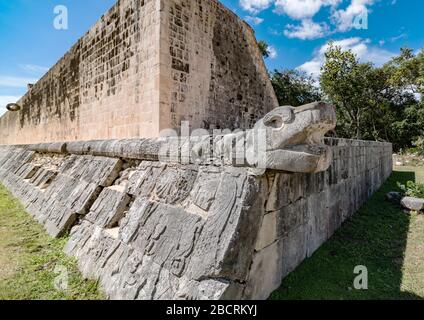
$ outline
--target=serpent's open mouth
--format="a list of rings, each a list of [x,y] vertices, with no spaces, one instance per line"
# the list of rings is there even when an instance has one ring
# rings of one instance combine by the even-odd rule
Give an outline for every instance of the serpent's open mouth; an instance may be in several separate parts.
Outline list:
[[[309,145],[309,144],[300,145],[290,146],[284,149],[288,152],[299,153],[305,153],[310,155],[319,156],[325,155],[326,153],[330,151],[330,150],[329,146],[325,145],[324,143],[320,143],[320,144]]]
[[[294,172],[313,172],[324,171],[330,166],[332,159],[332,149],[324,143],[324,137],[327,132],[334,129],[336,125],[336,115],[333,107],[321,102],[317,102],[295,108],[288,106],[278,107],[264,117],[263,121],[258,123],[256,127],[256,131],[262,130],[266,130],[266,146],[267,168],[275,169]]]
[[[321,130],[315,130],[310,133],[305,140],[304,143],[291,145],[284,147],[283,149],[289,152],[293,152],[304,153],[316,156],[321,156],[331,151],[329,147],[324,142],[324,136],[328,129]]]

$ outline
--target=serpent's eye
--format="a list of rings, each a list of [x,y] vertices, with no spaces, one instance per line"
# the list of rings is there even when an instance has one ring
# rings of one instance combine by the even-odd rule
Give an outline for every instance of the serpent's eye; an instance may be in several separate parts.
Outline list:
[[[282,128],[285,124],[291,123],[294,118],[294,113],[292,109],[290,108],[284,107],[280,107],[279,109],[272,113],[268,115],[264,118],[264,123],[265,125],[273,128],[276,129]]]
[[[280,128],[282,127],[284,123],[283,119],[279,116],[275,116],[267,121],[266,125],[271,127],[274,128]]]

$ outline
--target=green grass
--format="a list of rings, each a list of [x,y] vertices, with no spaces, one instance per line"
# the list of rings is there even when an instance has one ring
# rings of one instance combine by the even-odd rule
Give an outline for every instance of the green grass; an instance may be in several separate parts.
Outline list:
[[[296,270],[283,280],[282,286],[272,294],[271,299],[420,299],[424,298],[424,215],[415,213],[406,213],[400,206],[386,202],[384,198],[387,192],[399,190],[396,182],[416,181],[415,170],[421,178],[424,168],[408,168],[414,172],[402,172],[396,171],[387,182],[360,210],[356,215],[345,223],[340,230],[310,258],[304,261]],[[366,266],[368,270],[369,284],[368,290],[359,290],[353,289],[353,281],[356,276],[353,272],[354,268],[359,265]]]
[[[53,239],[44,232],[42,227],[28,215],[17,200],[13,198],[5,188],[0,185],[0,300],[10,299],[17,300],[99,299],[104,298],[98,290],[98,286],[96,282],[83,279],[77,269],[75,260],[66,256],[62,251],[67,239]],[[55,283],[64,278],[65,273],[59,273],[66,270],[68,278],[68,285],[66,290],[59,288]]]

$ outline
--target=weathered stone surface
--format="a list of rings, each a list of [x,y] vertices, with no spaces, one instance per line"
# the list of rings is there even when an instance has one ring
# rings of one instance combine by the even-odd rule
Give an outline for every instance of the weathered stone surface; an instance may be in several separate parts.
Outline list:
[[[277,108],[269,113],[255,125],[255,128],[249,133],[255,135],[257,140],[260,136],[260,131],[266,131],[266,164],[265,168],[293,172],[314,173],[327,170],[332,161],[332,152],[331,148],[323,143],[324,135],[329,131],[334,129],[336,125],[336,114],[333,107],[322,102],[316,102],[296,108],[286,106]],[[253,146],[248,146],[246,154],[253,154],[257,152]],[[253,159],[256,156],[250,155]],[[247,137],[247,141],[252,140]]]
[[[66,147],[66,143],[60,142],[56,142],[58,143],[45,143],[35,144],[30,146],[30,150],[35,151],[41,153],[56,153],[63,154],[67,153]]]
[[[111,237],[106,220],[114,210],[101,206],[103,202],[115,208],[115,201],[108,201],[106,195],[99,198],[81,224],[73,229],[66,251],[78,258],[82,271],[86,276],[98,278],[112,299],[217,299],[241,296],[244,287],[238,283],[246,280],[246,275],[251,260],[248,253],[252,251],[258,228],[253,222],[259,218],[260,213],[258,201],[255,195],[258,187],[254,178],[248,176],[245,170],[214,171],[210,174],[219,176],[216,194],[210,199],[211,205],[205,207],[205,216],[190,212],[184,209],[199,201],[198,194],[207,189],[208,185],[201,183],[187,183],[189,177],[207,179],[207,171],[200,167],[201,175],[197,175],[197,170],[170,167],[159,171],[156,185],[147,184],[142,193],[138,194],[126,215],[117,222],[119,229],[117,238]],[[184,196],[175,197],[173,190],[169,188],[172,201],[160,195],[163,183],[184,187]],[[146,163],[136,169],[142,171],[146,169]],[[185,174],[175,174],[179,170]],[[196,189],[190,192],[194,184]],[[136,181],[144,181],[138,177]]]
[[[194,159],[203,163],[213,163],[221,161],[224,165],[243,166],[249,166],[260,170],[261,175],[267,169],[303,173],[315,173],[327,170],[332,161],[332,152],[331,147],[324,144],[324,135],[329,131],[334,129],[336,125],[336,115],[333,107],[322,102],[316,102],[296,108],[288,106],[276,108],[256,123],[254,129],[232,134],[216,137],[213,152],[206,146],[210,143],[208,135],[196,143],[189,141],[191,153],[195,155]],[[205,161],[205,154],[209,155]]]
[[[402,206],[410,210],[416,211],[420,211],[424,210],[424,199],[417,198],[411,197],[403,197],[401,201]]]
[[[17,103],[22,107],[19,111],[7,113],[0,118],[0,143],[7,144],[72,141],[77,140],[98,140],[158,137],[161,129],[179,129],[182,121],[190,119],[191,128],[216,129],[252,128],[255,122],[278,104],[261,54],[258,48],[253,29],[217,0],[121,0],[116,2],[30,90]],[[60,149],[60,145],[54,146],[40,144],[32,150],[39,152],[53,152]],[[154,144],[148,145],[143,144],[139,147],[146,153],[158,147]],[[92,152],[101,152],[100,156],[108,156],[96,142]],[[133,153],[119,153],[116,148],[113,156],[132,157]],[[75,153],[76,147],[84,148],[83,144],[78,146],[74,144],[67,151]],[[117,144],[127,145],[126,141]]]
[[[116,158],[120,151],[130,155],[141,145],[152,145],[145,141],[140,145],[132,141],[89,142],[77,143],[64,154],[31,151],[31,146],[17,147],[0,147],[0,180],[45,227],[50,234],[56,236],[72,230],[65,251],[77,258],[80,269],[86,277],[98,279],[105,293],[113,299],[264,299],[280,285],[282,279],[293,270],[307,257],[312,255],[379,187],[392,172],[392,149],[390,144],[359,141],[327,139],[325,144],[332,148],[333,158],[331,166],[324,172],[306,174],[268,170],[261,176],[251,175],[248,167],[236,167],[217,162],[206,164],[163,163],[156,161],[138,161]]]
[[[111,228],[117,226],[118,222],[122,219],[129,203],[131,199],[124,191],[122,187],[118,187],[114,186],[103,189],[99,196],[91,207],[90,211],[86,217],[86,220],[90,221],[93,224],[106,228]]]
[[[27,179],[31,179],[36,173],[40,168],[40,166],[37,166],[30,163],[28,163],[24,165],[15,172],[15,174],[21,177],[21,178],[25,180]]]
[[[55,177],[58,173],[55,171],[40,168],[34,175],[30,180],[29,183],[30,183],[42,189],[45,189],[51,182]]]
[[[259,236],[256,242],[255,250],[260,251],[269,246],[275,242],[277,238],[277,212],[267,213],[263,218]]]
[[[282,271],[284,267],[284,262],[282,259],[282,246],[281,241],[277,241],[272,244],[257,252],[253,252],[252,262],[249,277],[243,298],[248,299],[267,299],[272,291],[276,290],[280,285],[283,278]]]
[[[122,162],[118,159],[84,156],[69,156],[58,171],[48,169],[52,167],[52,162],[44,162],[37,158],[35,152],[22,148],[9,148],[1,164],[2,179],[4,184],[21,200],[28,210],[40,223],[44,224],[49,234],[53,236],[62,235],[70,229],[80,215],[85,215],[98,196],[102,188],[111,184],[117,178]],[[41,163],[39,166],[30,162]]]

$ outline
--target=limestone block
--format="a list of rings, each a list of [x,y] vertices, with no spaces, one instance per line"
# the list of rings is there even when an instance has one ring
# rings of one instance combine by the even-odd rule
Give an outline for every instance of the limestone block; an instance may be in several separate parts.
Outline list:
[[[31,179],[40,168],[40,166],[34,165],[30,163],[27,163],[19,169],[17,170],[16,174],[25,180],[27,179]]]
[[[91,149],[90,142],[88,141],[75,141],[71,142],[68,142],[66,145],[67,152],[74,155],[85,155],[89,154]]]
[[[295,229],[302,225],[306,223],[308,219],[308,209],[306,200],[301,199],[288,206],[281,209],[277,212],[276,219],[276,232],[277,238],[281,238],[286,236]]]
[[[122,161],[119,159],[108,158],[104,157],[84,156],[72,156],[66,161],[60,169],[60,173],[76,179],[84,180],[88,182],[94,182],[104,187],[110,186],[117,177],[122,166]]]
[[[279,210],[279,209],[297,201],[304,193],[305,184],[302,182],[305,177],[304,175],[299,174],[281,173],[277,173],[271,187],[269,196],[266,207],[266,211],[270,212]]]
[[[65,154],[67,151],[66,147],[67,147],[66,143],[58,142],[54,143],[43,143],[31,145],[29,147],[30,150],[35,151],[41,153],[54,153]]]
[[[295,269],[308,255],[307,239],[308,233],[308,228],[307,224],[304,224],[290,231],[281,241],[281,252],[282,268],[281,272],[282,278],[285,277]]]
[[[120,221],[124,214],[130,201],[130,197],[124,193],[122,188],[116,187],[109,187],[104,189],[91,207],[89,212],[86,217],[86,220],[90,221],[93,224],[106,228],[110,228],[115,225]]]
[[[282,244],[282,240],[280,240],[259,251],[254,253],[253,257],[246,289],[243,298],[248,299],[253,298],[263,300],[268,298],[271,292],[279,288],[283,277],[282,271],[283,269],[282,250],[283,252]]]
[[[328,238],[329,211],[323,198],[325,199],[325,195],[321,193],[319,194],[315,194],[308,196],[307,201],[307,230],[305,230],[307,237],[306,241],[307,247],[307,255],[308,257],[312,255]]]
[[[275,242],[277,238],[277,212],[270,212],[272,213],[267,213],[263,218],[262,223],[258,237],[257,242],[256,240],[255,250],[258,251],[262,250]]]
[[[187,166],[183,168],[176,166],[167,166],[165,170],[159,176],[154,189],[153,190],[154,197],[156,197],[159,201],[163,201],[170,204],[180,203],[186,199],[189,195],[192,189],[198,173],[196,167]]]
[[[159,163],[155,163],[143,161],[132,176],[129,179],[128,185],[125,192],[131,195],[138,196],[149,196],[153,190],[161,173],[165,170],[166,166]]]
[[[128,214],[128,218],[122,224],[122,238],[124,242],[143,254],[150,256],[157,263],[170,271],[177,276],[181,276],[187,265],[187,260],[192,252],[197,239],[203,227],[204,221],[201,217],[193,215],[187,214],[183,209],[163,204],[147,202],[142,198],[138,198]],[[133,214],[137,215],[138,219],[132,219]]]
[[[194,187],[191,193],[190,197],[193,203],[198,207],[205,211],[209,211],[210,208],[216,197],[216,195],[221,179],[221,175],[219,171],[211,169],[206,170],[202,168],[199,174],[198,178]]]
[[[420,211],[424,210],[424,199],[422,199],[411,197],[403,197],[401,201],[402,206],[410,210],[416,211]]]
[[[58,172],[54,171],[45,169],[39,169],[35,174],[30,180],[29,182],[35,186],[40,187],[38,188],[44,189],[49,185],[56,176]]]

